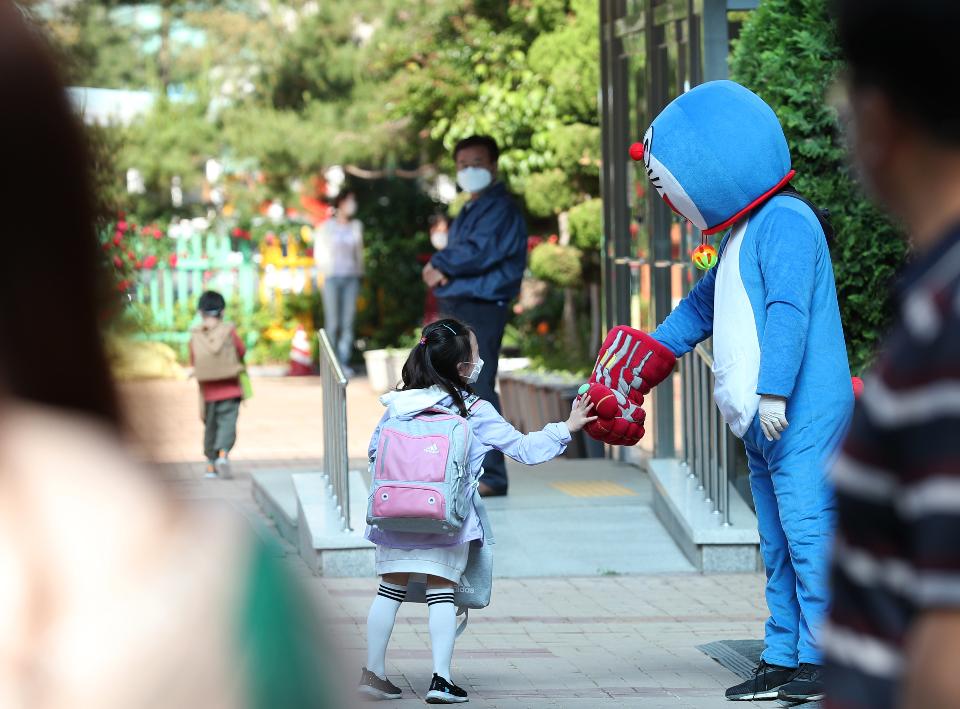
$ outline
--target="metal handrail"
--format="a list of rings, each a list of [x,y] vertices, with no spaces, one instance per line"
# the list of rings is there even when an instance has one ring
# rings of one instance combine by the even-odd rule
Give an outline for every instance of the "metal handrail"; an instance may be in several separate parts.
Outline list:
[[[683,434],[683,463],[690,468],[690,477],[697,480],[697,489],[703,492],[705,501],[712,506],[712,512],[720,516],[724,526],[730,526],[729,486],[730,446],[729,437],[733,435],[727,428],[715,404],[713,392],[714,384],[712,355],[703,344],[699,344],[689,355],[681,359],[681,378]]]
[[[350,530],[349,512],[350,508],[349,489],[349,462],[347,440],[346,378],[325,329],[320,329],[318,333],[320,357],[319,363],[322,386],[323,440],[324,444],[323,457],[323,466],[341,522],[342,529]]]

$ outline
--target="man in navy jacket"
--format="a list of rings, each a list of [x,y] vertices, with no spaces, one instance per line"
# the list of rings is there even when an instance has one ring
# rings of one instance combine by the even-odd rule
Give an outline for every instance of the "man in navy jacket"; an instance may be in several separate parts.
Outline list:
[[[454,149],[458,185],[472,195],[450,227],[447,247],[434,255],[423,271],[423,279],[428,286],[436,288],[441,313],[458,319],[472,326],[476,331],[483,367],[474,386],[478,394],[500,410],[499,398],[494,390],[500,350],[510,301],[518,295],[527,259],[527,234],[523,215],[503,183],[497,180],[498,146],[493,138],[486,136],[472,136],[459,142]],[[485,458],[480,493],[487,496],[506,494],[508,483],[503,454],[494,450]]]

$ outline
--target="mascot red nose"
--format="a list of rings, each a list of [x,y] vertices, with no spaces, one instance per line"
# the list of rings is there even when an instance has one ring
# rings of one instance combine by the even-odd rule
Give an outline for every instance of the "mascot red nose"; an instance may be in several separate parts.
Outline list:
[[[644,332],[625,326],[617,326],[609,332],[604,342],[588,383],[581,387],[580,396],[586,396],[593,404],[593,412],[599,418],[585,427],[586,432],[593,438],[608,444],[633,446],[644,436],[644,413],[642,406],[646,394],[672,372],[677,359],[672,352]]]

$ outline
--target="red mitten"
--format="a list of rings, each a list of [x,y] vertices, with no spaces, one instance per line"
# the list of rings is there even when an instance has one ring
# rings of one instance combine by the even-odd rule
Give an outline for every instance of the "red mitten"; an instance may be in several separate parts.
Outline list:
[[[671,351],[642,331],[620,325],[609,332],[601,349],[589,383],[580,389],[581,396],[588,396],[593,403],[597,420],[587,425],[584,430],[592,437],[605,443],[633,446],[644,436],[643,424],[645,413],[642,409],[644,395],[668,376],[677,360]]]

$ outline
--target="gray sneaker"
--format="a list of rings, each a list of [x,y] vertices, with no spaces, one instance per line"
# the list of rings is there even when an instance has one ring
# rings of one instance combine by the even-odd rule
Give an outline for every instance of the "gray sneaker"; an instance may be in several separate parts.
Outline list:
[[[232,479],[232,473],[229,459],[226,453],[221,453],[220,455],[214,463],[217,476],[223,479]]]

